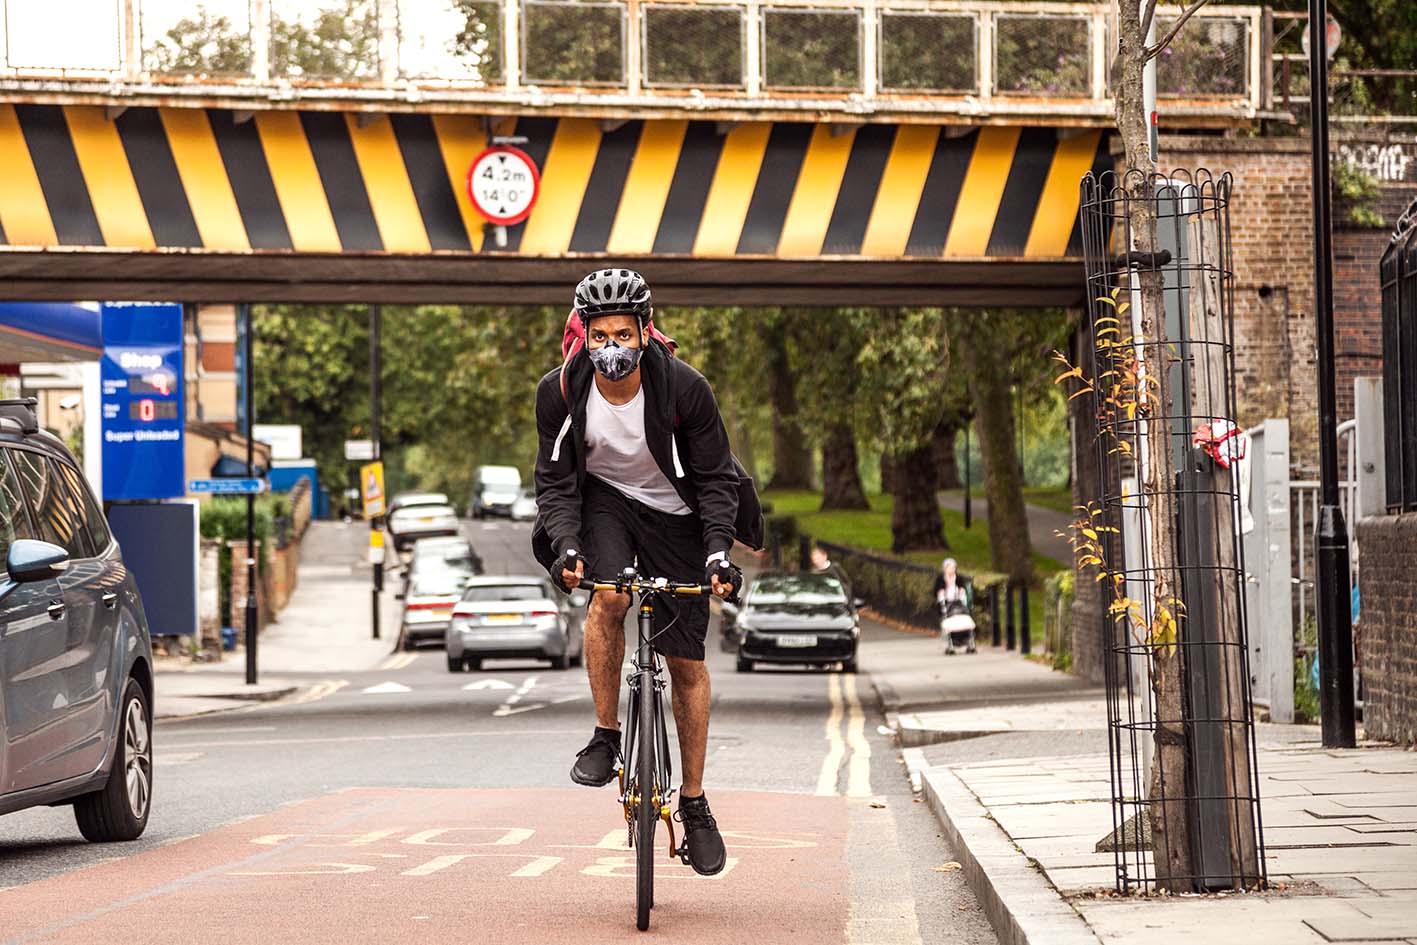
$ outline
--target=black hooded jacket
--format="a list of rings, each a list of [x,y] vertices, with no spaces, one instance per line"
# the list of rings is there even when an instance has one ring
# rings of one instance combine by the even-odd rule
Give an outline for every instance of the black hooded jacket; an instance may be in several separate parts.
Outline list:
[[[645,396],[645,431],[648,447],[657,464],[686,505],[701,517],[705,556],[731,549],[735,537],[742,472],[731,452],[729,440],[710,385],[696,369],[674,357],[661,342],[651,339],[638,364]],[[532,538],[533,552],[539,562],[550,571],[560,553],[570,548],[581,549],[582,487],[586,477],[586,409],[594,371],[584,347],[563,366],[554,369],[540,380],[536,396],[538,451],[534,475],[538,511]],[[567,371],[564,398],[560,373]]]

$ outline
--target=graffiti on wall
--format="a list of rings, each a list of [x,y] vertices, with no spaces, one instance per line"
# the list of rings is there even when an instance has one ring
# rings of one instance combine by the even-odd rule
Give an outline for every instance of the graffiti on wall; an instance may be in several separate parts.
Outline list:
[[[1340,160],[1381,181],[1396,182],[1409,180],[1409,169],[1413,170],[1413,176],[1417,178],[1417,159],[1412,155],[1413,146],[1401,144],[1380,144],[1357,145],[1341,144],[1338,149]]]

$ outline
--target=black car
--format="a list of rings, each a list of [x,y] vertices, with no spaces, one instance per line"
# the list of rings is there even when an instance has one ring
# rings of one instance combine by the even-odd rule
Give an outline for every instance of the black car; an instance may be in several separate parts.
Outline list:
[[[841,665],[842,671],[854,673],[857,667],[857,652],[860,633],[855,603],[839,579],[826,575],[779,572],[766,572],[749,581],[739,606],[724,604],[722,627],[724,649],[737,652],[737,671],[746,673],[758,663]]]

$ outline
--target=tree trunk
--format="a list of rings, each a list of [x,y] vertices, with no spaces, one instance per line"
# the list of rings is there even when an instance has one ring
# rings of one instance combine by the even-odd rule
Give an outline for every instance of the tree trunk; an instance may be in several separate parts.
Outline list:
[[[880,489],[881,494],[894,494],[896,456],[888,450],[881,453],[879,460],[879,467]]]
[[[942,490],[961,489],[964,485],[959,473],[955,444],[957,435],[962,427],[962,419],[956,415],[943,419],[934,432],[932,440],[935,464],[938,474],[938,487]]]
[[[945,549],[949,547],[944,534],[937,495],[937,480],[932,448],[928,442],[913,450],[897,453],[893,469],[894,503],[892,518],[893,552],[900,554],[908,551]]]
[[[1133,441],[1146,495],[1146,549],[1151,601],[1142,602],[1148,628],[1154,628],[1161,609],[1175,614],[1173,599],[1181,596],[1177,582],[1175,473],[1167,421],[1144,421],[1145,416],[1175,417],[1169,372],[1156,352],[1164,351],[1165,329],[1161,273],[1138,268],[1131,271],[1131,287],[1140,290],[1127,299],[1141,309],[1122,318],[1135,326],[1138,357],[1151,359],[1139,368],[1137,391],[1152,393],[1139,395],[1137,433]],[[1157,711],[1148,806],[1157,886],[1174,892],[1194,889],[1186,786],[1188,782],[1179,647],[1160,645],[1153,637],[1151,677]],[[1137,3],[1118,3],[1119,86],[1116,98],[1116,119],[1126,155],[1130,245],[1119,246],[1120,252],[1154,253],[1158,244],[1152,181],[1155,165],[1149,150],[1149,132],[1143,92],[1145,37]]]
[[[790,364],[785,330],[780,324],[771,329],[767,342],[773,411],[774,470],[770,488],[779,489],[811,489],[812,457],[799,423],[795,383]]]
[[[842,422],[835,425],[829,430],[822,449],[823,493],[821,509],[869,509],[869,503],[865,495],[860,476],[858,455],[853,431],[849,423]]]
[[[1007,361],[996,352],[999,339],[989,336],[989,318],[983,315],[961,334],[960,338],[970,374],[970,386],[975,405],[974,425],[979,438],[985,476],[992,567],[997,571],[1008,575],[1013,582],[1027,586],[1032,580],[1031,544],[1016,447],[1013,401]]]

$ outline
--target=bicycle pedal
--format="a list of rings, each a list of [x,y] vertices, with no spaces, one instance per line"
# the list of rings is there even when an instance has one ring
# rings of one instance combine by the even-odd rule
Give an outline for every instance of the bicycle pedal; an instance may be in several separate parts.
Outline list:
[[[691,859],[690,861],[687,843],[685,841],[675,852],[683,865],[692,866]]]

